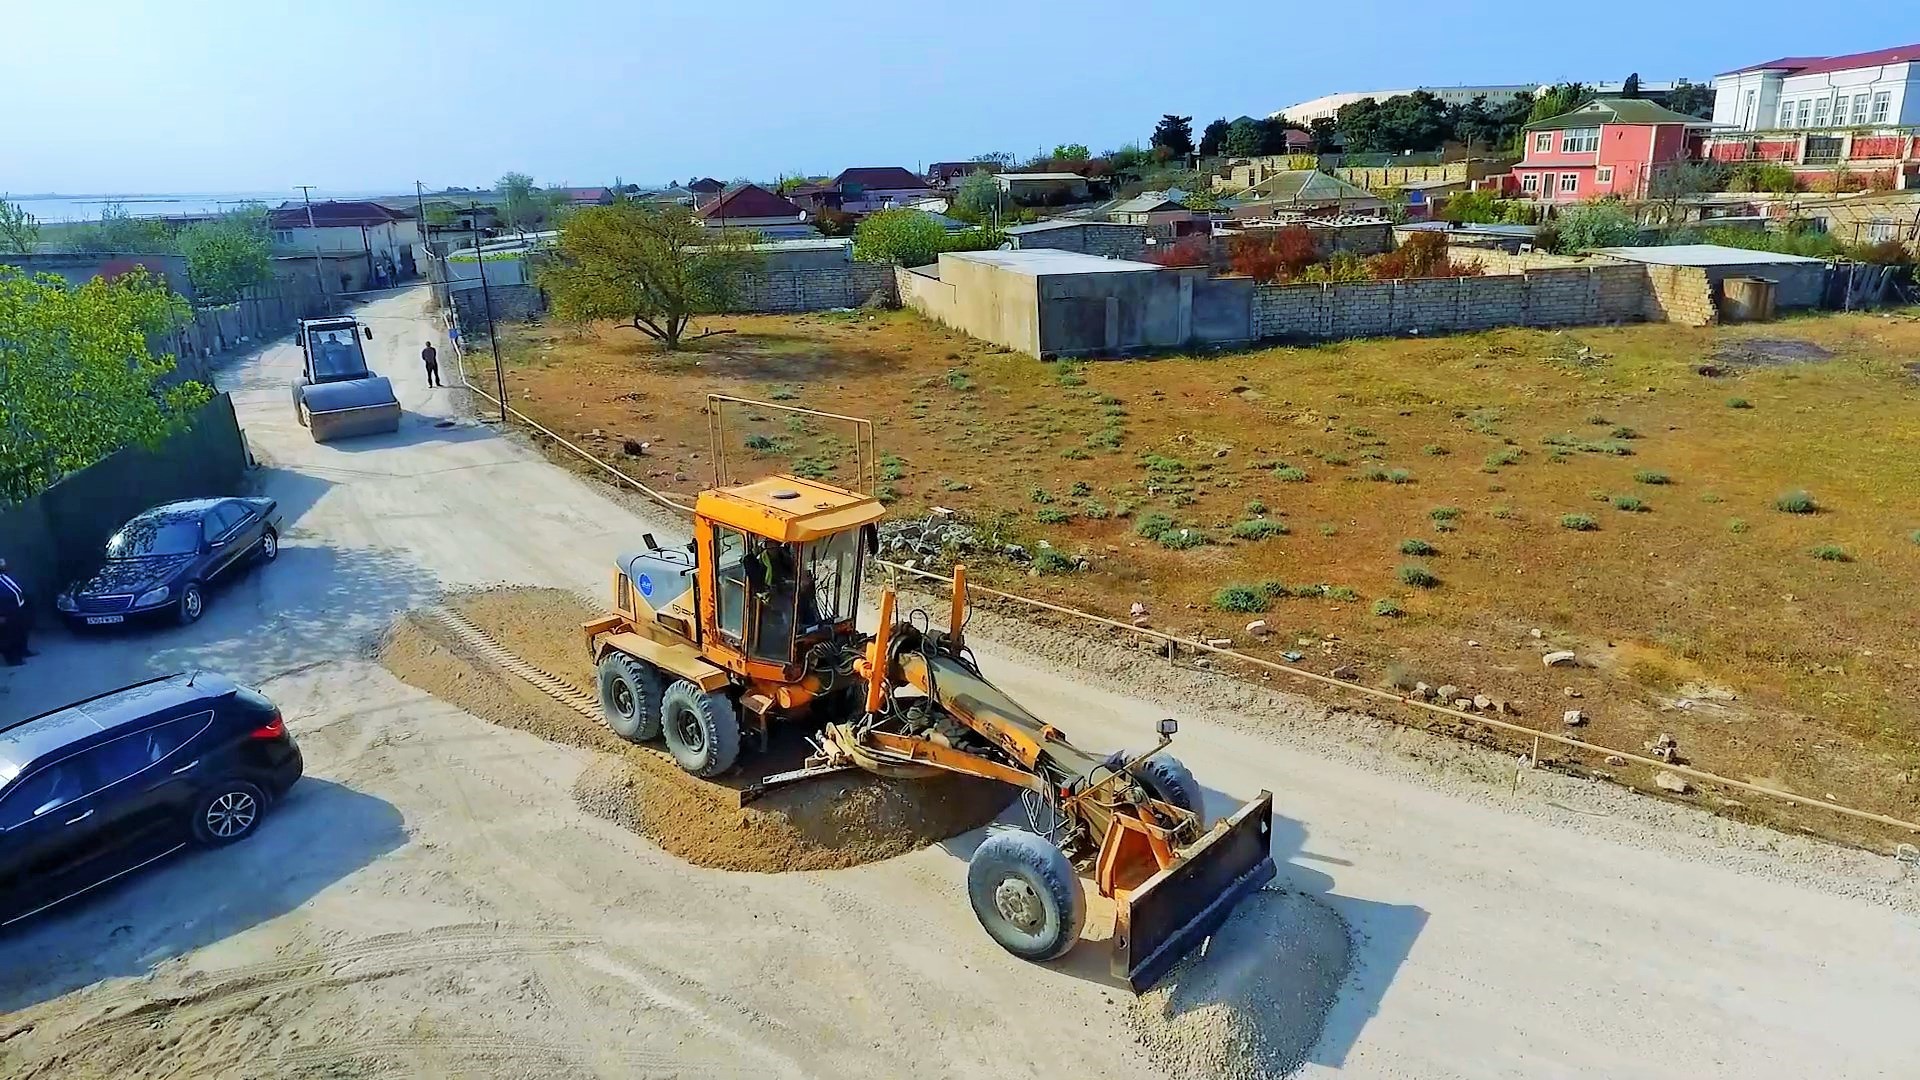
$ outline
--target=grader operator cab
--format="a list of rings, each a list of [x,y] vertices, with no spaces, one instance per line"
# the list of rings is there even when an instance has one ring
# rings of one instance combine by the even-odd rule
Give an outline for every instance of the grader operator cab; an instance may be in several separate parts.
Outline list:
[[[857,627],[862,577],[877,551],[877,525],[886,512],[876,498],[871,423],[855,418],[711,394],[708,400],[716,483],[696,500],[692,544],[668,550],[646,537],[645,550],[621,557],[613,575],[614,612],[582,627],[597,668],[601,706],[612,730],[633,742],[662,738],[680,767],[697,776],[716,777],[735,765],[744,735],[763,747],[772,725],[797,722],[813,734],[815,751],[804,768],[767,777],[742,796],[852,768],[906,780],[947,772],[995,780],[1019,789],[1031,831],[997,831],[981,844],[968,864],[968,897],[983,928],[1013,954],[1035,961],[1060,957],[1078,941],[1087,910],[1082,872],[1116,905],[1111,970],[1138,991],[1146,988],[1223,921],[1240,898],[1272,879],[1271,794],[1264,792],[1209,828],[1197,782],[1166,750],[1176,722],[1161,720],[1156,745],[1143,753],[1098,753],[1075,746],[1062,730],[1028,712],[985,678],[965,640],[967,601],[964,568],[955,567],[946,626],[897,618],[893,584],[883,586],[873,633]],[[724,411],[729,403],[851,424],[855,434],[855,488],[782,474],[735,484],[728,473]]]

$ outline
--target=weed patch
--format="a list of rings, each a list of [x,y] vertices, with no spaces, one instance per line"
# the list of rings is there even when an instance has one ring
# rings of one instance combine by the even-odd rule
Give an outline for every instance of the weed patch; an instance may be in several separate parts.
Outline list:
[[[1780,494],[1776,499],[1773,506],[1780,512],[1804,515],[1817,513],[1820,508],[1814,498],[1803,489]]]
[[[1231,528],[1230,534],[1233,538],[1254,541],[1266,539],[1277,536],[1286,535],[1289,531],[1286,525],[1280,522],[1264,518],[1254,518],[1239,522]]]
[[[1436,554],[1436,550],[1434,546],[1425,540],[1417,538],[1407,538],[1400,543],[1399,549],[1402,554],[1410,556],[1430,556]]]
[[[1589,515],[1575,513],[1563,514],[1559,519],[1559,523],[1562,528],[1574,531],[1594,531],[1598,529],[1598,521]]]
[[[1440,579],[1425,567],[1415,564],[1406,564],[1399,567],[1396,573],[1399,580],[1404,584],[1414,587],[1425,589],[1437,587],[1440,583]]]

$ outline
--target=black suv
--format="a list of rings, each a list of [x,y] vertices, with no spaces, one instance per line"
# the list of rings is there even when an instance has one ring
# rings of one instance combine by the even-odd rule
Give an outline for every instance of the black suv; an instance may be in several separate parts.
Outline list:
[[[266,809],[302,776],[303,760],[275,705],[257,692],[216,674],[178,674],[137,684],[0,728],[0,927],[15,922],[134,871],[193,842],[205,846],[227,845],[253,833]]]

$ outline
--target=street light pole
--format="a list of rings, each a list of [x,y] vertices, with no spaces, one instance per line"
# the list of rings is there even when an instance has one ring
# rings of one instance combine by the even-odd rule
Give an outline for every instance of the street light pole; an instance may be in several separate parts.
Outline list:
[[[309,232],[312,243],[316,277],[328,310],[331,306],[331,300],[320,252],[319,240],[310,197],[311,185],[296,185],[303,194]]]
[[[508,423],[507,396],[504,381],[504,373],[495,328],[494,312],[491,305],[490,292],[486,277],[484,253],[481,243],[481,231],[479,225],[479,207],[477,202],[472,206],[474,247],[483,297],[483,304],[487,320],[488,334],[496,376],[496,389],[500,412],[500,423],[504,426]]]

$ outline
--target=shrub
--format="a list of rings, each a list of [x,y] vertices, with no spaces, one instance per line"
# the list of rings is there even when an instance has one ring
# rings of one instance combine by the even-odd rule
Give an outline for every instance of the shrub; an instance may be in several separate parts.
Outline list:
[[[1648,509],[1647,505],[1637,497],[1626,495],[1615,495],[1610,501],[1612,506],[1618,510],[1628,512],[1643,512]]]
[[[1205,545],[1210,541],[1204,532],[1194,528],[1177,527],[1166,530],[1158,535],[1157,540],[1163,547],[1173,550],[1186,550]]]
[[[1085,497],[1092,494],[1092,490],[1090,485],[1084,481],[1077,481],[1070,487],[1070,495],[1077,497]]]
[[[1796,514],[1813,514],[1819,509],[1817,503],[1809,493],[1802,489],[1785,493],[1777,497],[1774,504],[1776,509],[1781,512]]]
[[[758,452],[772,451],[775,447],[774,439],[764,435],[756,434],[746,437],[744,444],[746,449]]]
[[[1494,508],[1490,511],[1490,515],[1496,519],[1505,520],[1511,519],[1516,515],[1513,507],[1501,505]]]
[[[1292,226],[1284,228],[1251,230],[1230,238],[1227,263],[1233,272],[1264,283],[1284,282],[1293,278],[1320,259],[1318,250],[1310,231],[1304,226]]]
[[[1389,470],[1386,479],[1393,484],[1405,484],[1413,482],[1413,476],[1409,470],[1398,468]]]
[[[1516,447],[1505,447],[1489,454],[1486,458],[1484,463],[1488,470],[1518,464],[1522,459],[1523,451]]]
[[[1639,483],[1649,485],[1667,485],[1671,483],[1669,475],[1663,472],[1655,470],[1641,470],[1634,473],[1634,479]]]
[[[1273,579],[1266,579],[1257,586],[1263,595],[1273,598],[1279,598],[1289,595],[1290,590],[1283,582]]]
[[[1035,554],[1032,561],[1033,568],[1043,575],[1047,575],[1071,572],[1077,568],[1077,561],[1050,547],[1039,549]]]
[[[1452,506],[1440,506],[1432,509],[1429,513],[1430,519],[1436,522],[1454,521],[1463,514],[1460,508]]]
[[[1560,516],[1559,523],[1562,528],[1576,531],[1593,531],[1598,529],[1598,523],[1594,518],[1585,514],[1570,513]]]
[[[1141,463],[1149,472],[1168,474],[1182,473],[1188,470],[1186,464],[1181,460],[1156,454],[1147,454],[1142,458]]]
[[[1056,525],[1070,522],[1073,516],[1071,512],[1049,507],[1038,510],[1035,515],[1037,521],[1043,524]]]
[[[1162,534],[1172,530],[1175,526],[1174,518],[1164,513],[1156,511],[1143,515],[1135,525],[1135,534],[1145,539],[1158,540]]]
[[[1268,508],[1265,503],[1257,499],[1248,501],[1245,507],[1246,512],[1253,515],[1263,515],[1268,512]]]
[[[1215,610],[1243,613],[1256,613],[1265,611],[1269,605],[1269,600],[1257,586],[1237,584],[1221,588],[1212,596],[1211,605]]]
[[[1080,366],[1072,361],[1063,360],[1053,362],[1051,366],[1058,384],[1064,387],[1075,387],[1085,385],[1086,379],[1080,372]]]
[[[1337,535],[1338,531],[1337,527],[1330,523],[1325,523],[1320,526],[1319,531],[1325,537],[1332,537]]]
[[[1087,437],[1085,441],[1088,446],[1103,449],[1116,449],[1122,444],[1123,432],[1118,428],[1106,428]]]
[[[1908,535],[1911,542],[1917,545],[1920,545],[1920,529],[1916,529]]]
[[[1325,594],[1327,598],[1343,602],[1356,602],[1360,599],[1357,591],[1348,586],[1334,586],[1326,589]]]
[[[1745,520],[1737,518],[1729,520],[1728,525],[1729,531],[1735,534],[1741,534],[1749,531],[1749,525]]]
[[[1624,440],[1638,439],[1639,433],[1634,429],[1623,424],[1612,428],[1609,433],[1610,438]]]
[[[1167,267],[1204,267],[1209,265],[1211,256],[1210,245],[1206,238],[1195,236],[1180,239],[1171,244],[1160,245],[1148,251],[1143,260]]]
[[[1448,242],[1444,235],[1434,232],[1423,232],[1415,235],[1392,251],[1369,258],[1368,263],[1374,279],[1382,281],[1411,278],[1479,277],[1485,272],[1477,262],[1457,263],[1450,258]]]
[[[1574,204],[1563,209],[1556,220],[1556,243],[1553,250],[1561,254],[1575,254],[1594,248],[1632,245],[1638,241],[1639,228],[1634,216],[1616,199],[1598,199]]]
[[[1097,501],[1087,501],[1081,508],[1081,514],[1090,520],[1106,520],[1111,514],[1109,508],[1104,504]]]
[[[1380,617],[1395,618],[1400,617],[1403,613],[1402,609],[1390,598],[1381,598],[1374,601],[1371,609],[1373,615]]]
[[[1054,501],[1052,496],[1042,488],[1034,487],[1029,492],[1030,501],[1034,503],[1043,505],[1052,503]]]
[[[1060,455],[1063,459],[1072,460],[1089,460],[1093,456],[1086,450],[1079,447],[1069,447],[1060,451]]]
[[[1810,554],[1817,559],[1835,562],[1851,562],[1851,557],[1841,546],[1830,544],[1821,544],[1810,549]]]
[[[1407,538],[1400,543],[1399,549],[1402,554],[1410,556],[1430,556],[1436,554],[1436,549],[1425,540],[1417,538]]]
[[[1386,469],[1378,467],[1374,467],[1365,471],[1361,474],[1363,479],[1375,482],[1387,482],[1389,479],[1389,474]]]
[[[969,376],[963,371],[956,369],[951,369],[946,373],[945,380],[950,389],[957,391],[967,391],[974,388],[974,384]]]
[[[1752,405],[1748,400],[1742,397],[1732,397],[1726,400],[1727,407],[1738,410],[1745,409],[1751,409]]]
[[[1274,470],[1274,477],[1282,482],[1297,483],[1309,481],[1309,475],[1299,468],[1288,465],[1283,465]]]
[[[1320,456],[1320,460],[1327,465],[1337,467],[1344,467],[1350,463],[1349,459],[1343,455],[1335,453],[1327,453]]]
[[[1428,589],[1436,587],[1440,580],[1425,567],[1413,564],[1407,564],[1399,567],[1397,573],[1399,580],[1404,584],[1415,587]]]
[[[1287,526],[1280,522],[1264,518],[1253,518],[1236,523],[1229,532],[1233,538],[1247,540],[1261,540],[1277,536],[1286,535],[1289,531]]]
[[[1422,452],[1428,456],[1445,456],[1450,454],[1450,450],[1443,446],[1436,444],[1428,444],[1422,448]]]

